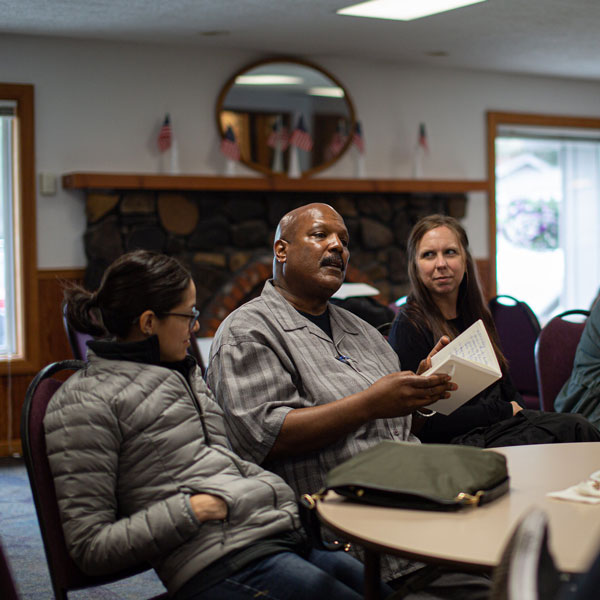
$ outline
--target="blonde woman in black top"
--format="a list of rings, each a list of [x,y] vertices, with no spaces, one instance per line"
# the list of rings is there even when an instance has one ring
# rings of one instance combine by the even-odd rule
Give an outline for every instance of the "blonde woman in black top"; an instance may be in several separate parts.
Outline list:
[[[424,359],[438,340],[444,336],[453,339],[480,318],[485,325],[503,373],[503,377],[450,415],[435,414],[428,419],[417,415],[414,420],[414,430],[423,442],[458,443],[488,447],[520,444],[583,441],[600,441],[600,433],[583,418],[523,409],[521,397],[510,378],[507,362],[501,351],[495,326],[483,296],[465,230],[456,219],[442,215],[432,215],[422,219],[413,227],[407,245],[411,289],[406,304],[402,306],[394,322],[388,340],[399,356],[402,369],[416,371],[420,361]]]

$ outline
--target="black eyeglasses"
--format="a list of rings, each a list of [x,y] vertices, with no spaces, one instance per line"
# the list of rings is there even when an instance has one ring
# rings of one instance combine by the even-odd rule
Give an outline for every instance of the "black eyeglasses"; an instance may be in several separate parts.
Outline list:
[[[192,314],[181,313],[175,312],[165,312],[160,314],[167,316],[176,316],[185,317],[190,319],[189,327],[190,331],[192,331],[200,316],[200,311],[196,307],[192,307]]]

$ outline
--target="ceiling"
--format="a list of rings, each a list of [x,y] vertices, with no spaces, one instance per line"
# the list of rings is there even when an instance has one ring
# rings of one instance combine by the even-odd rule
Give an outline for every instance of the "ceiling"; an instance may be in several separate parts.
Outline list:
[[[411,63],[512,73],[534,74],[600,80],[600,0],[494,0],[409,22],[391,21],[337,16],[334,11],[355,2],[346,0],[0,0],[0,33],[58,36],[79,38],[185,44],[219,49],[228,48],[273,54],[285,54],[303,57],[348,57],[405,64]]]

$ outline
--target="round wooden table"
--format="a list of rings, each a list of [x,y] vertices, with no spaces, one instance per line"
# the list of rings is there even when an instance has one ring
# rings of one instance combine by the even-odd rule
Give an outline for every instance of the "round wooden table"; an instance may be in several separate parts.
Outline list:
[[[502,552],[516,524],[531,507],[542,507],[548,515],[550,524],[550,549],[560,570],[572,573],[585,572],[600,549],[600,504],[593,505],[560,500],[547,497],[547,492],[561,490],[587,479],[591,473],[600,469],[600,443],[571,443],[505,447],[493,449],[507,457],[509,475],[511,479],[509,492],[499,499],[480,507],[462,509],[456,512],[435,512],[377,507],[350,502],[331,492],[318,506],[319,519],[342,537],[360,545],[366,549],[369,580],[378,574],[378,553],[389,553],[428,563],[442,564],[465,570],[477,569],[490,572],[499,562]]]

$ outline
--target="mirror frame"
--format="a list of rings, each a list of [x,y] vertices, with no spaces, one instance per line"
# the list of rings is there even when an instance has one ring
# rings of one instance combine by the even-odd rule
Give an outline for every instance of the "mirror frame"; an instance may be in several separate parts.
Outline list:
[[[220,114],[223,110],[226,96],[235,83],[237,77],[256,67],[276,63],[287,62],[314,69],[328,78],[344,91],[344,97],[348,108],[350,125],[348,138],[337,156],[301,173],[301,178],[305,178],[330,167],[338,161],[346,152],[351,145],[356,126],[356,114],[353,102],[345,86],[334,76],[326,70],[312,62],[302,59],[285,56],[278,56],[252,62],[239,70],[230,77],[221,90],[217,99],[215,117],[220,139],[224,138],[225,132],[221,124]],[[288,177],[287,173],[274,172],[273,170],[258,163],[240,158],[241,163],[254,170],[273,177]]]

